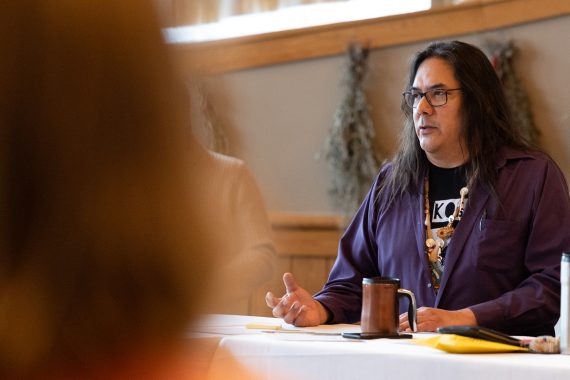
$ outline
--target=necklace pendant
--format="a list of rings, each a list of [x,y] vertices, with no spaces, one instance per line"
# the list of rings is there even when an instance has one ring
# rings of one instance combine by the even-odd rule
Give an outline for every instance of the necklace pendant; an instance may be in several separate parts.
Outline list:
[[[445,245],[445,241],[442,239],[438,237],[435,241],[436,241],[436,243],[442,251],[444,249]]]
[[[437,245],[428,250],[428,256],[429,260],[431,263],[435,263],[438,262],[441,258],[441,248]]]
[[[426,246],[428,246],[428,250],[427,251],[429,260],[432,264],[435,263],[439,262],[441,259],[441,254],[443,246],[442,247],[440,239],[435,240],[430,238],[426,242]]]
[[[445,240],[451,237],[453,233],[455,228],[451,226],[444,226],[439,229],[437,233],[438,237]]]

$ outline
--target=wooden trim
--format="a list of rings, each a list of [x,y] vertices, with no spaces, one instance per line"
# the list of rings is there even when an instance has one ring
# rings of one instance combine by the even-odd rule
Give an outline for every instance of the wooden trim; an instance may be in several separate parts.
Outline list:
[[[371,48],[379,48],[489,30],[570,14],[570,0],[472,0],[453,6],[439,7],[426,11],[388,17],[287,31],[206,43],[186,44],[174,45],[180,63],[185,71],[212,74],[319,57],[342,54],[349,42],[358,42],[367,45]]]
[[[343,231],[337,230],[281,230],[274,233],[274,242],[279,256],[296,256],[319,257],[336,257],[337,253],[339,240]]]
[[[322,214],[302,214],[273,212],[269,214],[274,234],[274,242],[279,256],[294,256],[317,257],[327,258],[336,257],[339,240],[344,230],[344,220],[341,216]]]
[[[320,290],[326,281],[337,256],[339,239],[344,229],[340,224],[343,220],[341,216],[326,214],[308,214],[272,212],[270,218],[274,233],[274,241],[277,252],[276,269],[270,281],[252,292],[250,297],[249,310],[250,315],[271,316],[271,310],[265,304],[264,297],[268,289],[279,295],[285,292],[282,277],[283,273],[290,272],[294,274],[298,283],[310,293],[314,293]]]
[[[344,218],[338,215],[318,214],[304,214],[280,212],[271,212],[269,215],[270,222],[274,229],[342,229],[344,225]]]

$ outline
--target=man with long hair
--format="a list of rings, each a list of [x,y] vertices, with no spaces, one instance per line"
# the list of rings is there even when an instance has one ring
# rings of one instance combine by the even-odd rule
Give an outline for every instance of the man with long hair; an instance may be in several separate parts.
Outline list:
[[[359,321],[361,311],[363,278],[378,276],[399,277],[402,287],[414,291],[418,304],[417,331],[431,331],[446,325],[479,325],[518,335],[551,335],[559,314],[560,286],[560,254],[570,249],[570,201],[567,184],[560,170],[550,157],[528,144],[512,121],[501,84],[485,54],[474,46],[458,41],[432,43],[412,59],[407,87],[403,94],[402,105],[405,121],[399,149],[393,160],[382,168],[365,200],[341,240],[337,260],[323,289],[313,297],[296,283],[290,273],[283,275],[288,294],[279,299],[268,292],[266,300],[274,315],[298,326]],[[400,314],[400,330],[410,330],[410,324],[406,314]]]

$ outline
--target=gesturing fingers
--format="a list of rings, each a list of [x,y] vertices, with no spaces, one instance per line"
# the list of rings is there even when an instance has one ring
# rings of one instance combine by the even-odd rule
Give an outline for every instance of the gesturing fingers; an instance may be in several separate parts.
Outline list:
[[[274,296],[272,292],[267,292],[265,296],[265,300],[268,307],[273,308],[279,303],[281,299],[277,297]]]
[[[284,322],[296,325],[296,321],[302,311],[302,306],[298,301],[294,301],[291,305],[287,312],[283,317]]]
[[[274,301],[277,301],[272,308],[272,313],[274,317],[278,318],[282,318],[286,313],[286,306],[284,305],[286,297],[286,295],[279,299],[275,298],[274,297]]]
[[[274,301],[278,301],[273,308],[272,313],[274,317],[281,318],[286,318],[290,313],[291,307],[295,301],[296,297],[292,294],[287,294],[279,299],[274,297]],[[288,323],[290,322],[285,321]]]
[[[283,277],[283,281],[286,289],[287,294],[295,292],[298,288],[299,288],[296,282],[292,273],[284,273]]]

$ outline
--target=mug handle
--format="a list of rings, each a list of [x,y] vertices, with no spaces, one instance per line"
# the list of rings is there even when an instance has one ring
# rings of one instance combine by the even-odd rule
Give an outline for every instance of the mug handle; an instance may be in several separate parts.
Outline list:
[[[412,332],[417,332],[416,306],[416,302],[414,294],[410,291],[405,289],[397,289],[398,296],[404,296],[408,298],[408,316],[409,324],[411,328]]]

